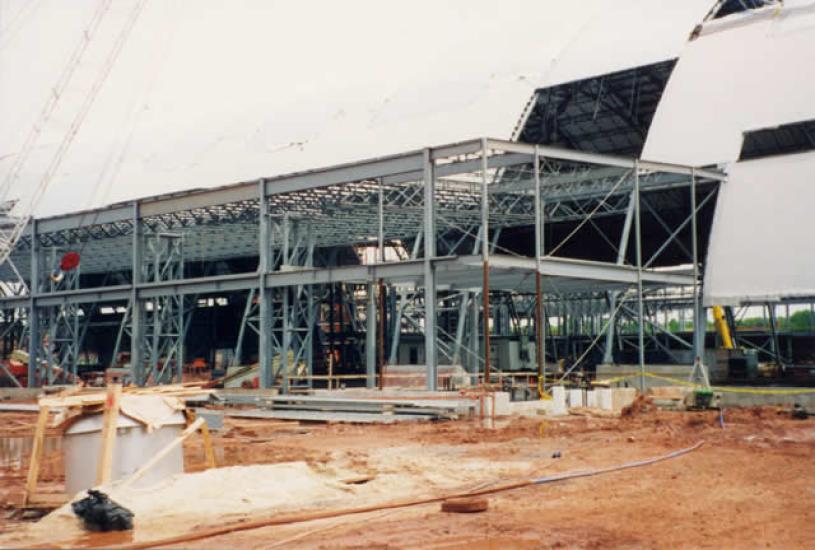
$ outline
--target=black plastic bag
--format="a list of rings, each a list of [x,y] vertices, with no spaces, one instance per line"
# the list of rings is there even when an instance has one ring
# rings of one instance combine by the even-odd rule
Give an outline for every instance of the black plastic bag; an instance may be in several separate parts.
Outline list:
[[[75,514],[83,519],[86,529],[94,531],[116,531],[131,530],[133,526],[132,520],[134,515],[131,511],[123,507],[112,500],[105,494],[96,490],[88,490],[88,496],[78,501],[72,503],[72,509]]]

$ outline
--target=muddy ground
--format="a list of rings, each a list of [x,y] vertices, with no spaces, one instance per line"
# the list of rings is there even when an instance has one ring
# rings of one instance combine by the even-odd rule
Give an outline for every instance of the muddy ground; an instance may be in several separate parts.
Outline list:
[[[488,512],[473,514],[446,514],[435,504],[238,532],[179,545],[174,548],[481,548],[614,548],[811,548],[815,539],[815,420],[793,420],[773,409],[726,410],[722,423],[718,412],[669,412],[650,409],[617,419],[572,416],[560,419],[510,418],[487,425],[477,421],[371,426],[341,425],[300,425],[277,422],[229,420],[214,440],[219,466],[304,461],[320,472],[340,464],[346,476],[350,470],[363,479],[385,475],[389,463],[410,474],[421,473],[430,481],[436,464],[440,473],[462,464],[484,464],[483,470],[467,471],[461,478],[470,487],[592,467],[608,466],[658,455],[704,441],[704,446],[688,455],[646,467],[593,477],[525,488],[490,496]],[[1,462],[0,501],[7,507],[0,519],[0,530],[8,534],[26,526],[13,505],[20,500],[25,476],[25,458]],[[42,486],[46,491],[61,491],[62,477],[59,447],[56,439],[45,463]],[[35,415],[5,413],[1,415],[0,436],[18,436],[33,426]],[[196,438],[184,447],[187,471],[203,470],[203,448]],[[439,484],[428,482],[426,487],[412,487],[413,493],[431,496],[445,493]],[[128,539],[90,536],[82,544],[105,546]],[[213,518],[207,517],[196,529],[214,525]]]

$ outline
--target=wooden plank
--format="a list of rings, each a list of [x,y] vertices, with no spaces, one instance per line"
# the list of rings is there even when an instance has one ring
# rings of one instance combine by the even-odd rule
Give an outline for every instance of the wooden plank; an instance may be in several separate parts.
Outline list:
[[[111,478],[112,464],[116,438],[122,388],[122,384],[110,384],[108,388],[103,417],[102,441],[99,460],[97,467],[96,484],[101,485],[109,482]]]
[[[122,483],[121,488],[127,488],[142,477],[153,467],[170,453],[174,449],[178,446],[193,433],[199,429],[205,424],[204,418],[198,418],[170,443],[162,449]]]
[[[216,466],[215,457],[208,425],[205,420],[201,426],[201,431],[204,447],[207,468],[215,468]]]
[[[147,394],[151,395],[174,396],[182,397],[187,396],[193,397],[198,395],[202,396],[211,394],[214,390],[203,388],[188,383],[147,387],[128,386],[122,389],[123,393],[138,395]],[[96,390],[84,391],[70,394],[66,393],[42,398],[38,403],[54,408],[58,407],[79,406],[103,404],[107,397],[107,392]]]
[[[23,508],[34,509],[54,509],[61,506],[70,500],[68,493],[40,493],[31,495],[24,504]]]
[[[0,404],[0,412],[39,412],[39,406],[36,404],[18,404],[12,403],[10,404]]]
[[[31,455],[23,503],[25,505],[28,503],[36,492],[41,460],[44,449],[44,443],[49,415],[49,408],[46,406],[41,406],[39,412],[34,435]]]

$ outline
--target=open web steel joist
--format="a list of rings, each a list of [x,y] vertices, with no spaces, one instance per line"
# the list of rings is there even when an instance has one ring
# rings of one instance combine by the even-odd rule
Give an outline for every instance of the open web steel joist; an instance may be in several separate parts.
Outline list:
[[[261,385],[287,387],[290,380],[310,383],[317,362],[335,361],[338,346],[355,345],[370,386],[385,362],[395,362],[400,334],[422,338],[428,389],[436,389],[439,364],[462,364],[476,380],[503,368],[490,354],[490,337],[523,333],[542,344],[536,362],[539,371],[566,351],[559,342],[592,324],[580,352],[630,344],[635,325],[634,343],[644,367],[646,345],[665,345],[652,325],[650,304],[674,302],[701,320],[698,216],[716,193],[724,176],[715,172],[483,138],[344,165],[211,189],[148,198],[107,208],[32,221],[11,257],[31,290],[24,289],[8,263],[0,269],[0,278],[9,292],[0,302],[7,323],[24,328],[30,360],[29,386],[44,381],[32,365],[53,368],[44,347],[48,308],[77,308],[77,318],[89,319],[93,308],[107,307],[122,313],[116,347],[130,347],[130,360],[136,381],[148,385],[181,374],[190,319],[208,301],[232,299],[243,312],[242,329],[231,346],[236,349],[256,336]],[[74,288],[53,288],[38,283],[51,268],[43,252],[48,246],[79,251],[82,271]],[[365,338],[351,342],[336,336],[337,326]],[[683,215],[670,215],[672,202],[686,206]],[[691,346],[697,358],[705,342],[698,336]],[[581,306],[582,329],[573,323],[577,310]],[[82,348],[81,329],[72,342]],[[644,236],[643,227],[658,229]],[[595,256],[597,247],[609,249]]]

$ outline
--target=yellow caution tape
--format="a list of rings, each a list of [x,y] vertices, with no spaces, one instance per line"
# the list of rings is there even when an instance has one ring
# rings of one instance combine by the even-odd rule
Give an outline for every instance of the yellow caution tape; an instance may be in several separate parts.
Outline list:
[[[768,395],[802,395],[815,393],[815,388],[789,389],[755,388],[741,388],[731,387],[711,386],[710,390],[723,393],[734,393]],[[647,373],[629,373],[609,379],[597,380],[596,383],[613,384],[642,376],[671,382],[678,385],[696,388],[704,388],[704,386],[687,380],[661,375]]]

